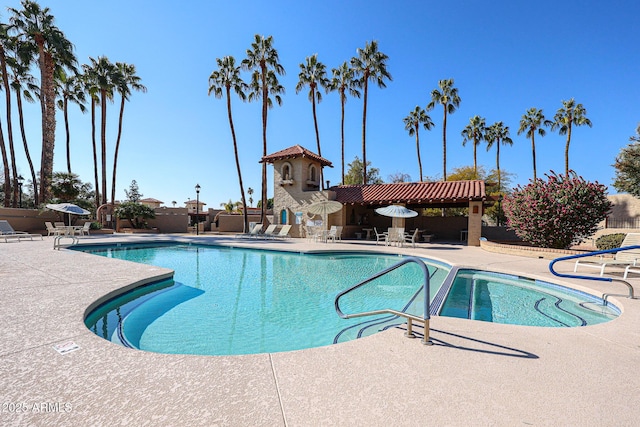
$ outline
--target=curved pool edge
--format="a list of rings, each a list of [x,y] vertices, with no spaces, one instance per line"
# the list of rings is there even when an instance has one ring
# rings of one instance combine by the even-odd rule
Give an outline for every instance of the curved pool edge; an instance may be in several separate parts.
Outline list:
[[[415,409],[439,402],[428,418],[436,424],[473,424],[499,414],[502,423],[552,424],[572,413],[572,423],[595,425],[604,418],[613,425],[633,425],[640,416],[634,390],[640,389],[640,377],[629,375],[640,363],[637,328],[640,321],[640,301],[621,298],[618,306],[626,312],[617,320],[587,328],[555,329],[522,327],[440,318],[432,321],[433,336],[440,342],[429,348],[392,330],[363,339],[332,346],[269,355],[225,356],[180,356],[134,351],[109,344],[87,330],[78,313],[88,304],[92,290],[87,288],[96,274],[92,263],[73,254],[52,250],[52,239],[0,246],[0,259],[20,265],[20,270],[6,275],[3,285],[7,298],[3,304],[3,344],[0,354],[5,368],[3,395],[5,401],[40,402],[43,396],[57,397],[72,405],[72,412],[5,414],[8,423],[57,425],[62,424],[89,425],[124,422],[143,424],[153,417],[161,417],[168,424],[204,425],[223,418],[234,424],[309,425],[357,418],[362,424],[378,425],[382,419],[393,419],[404,426],[424,423],[424,411]],[[78,342],[80,350],[59,356],[50,345],[67,340]],[[463,251],[478,260],[473,266],[495,265],[496,258],[471,249]],[[533,265],[519,267],[521,260],[514,257],[500,261],[532,274],[544,271]],[[123,264],[109,270],[112,274],[154,276],[148,272],[130,271]],[[422,387],[423,391],[408,401],[396,399],[410,387]],[[441,399],[455,394],[467,400],[462,410],[457,399]],[[113,290],[113,284],[102,283],[96,289]],[[32,317],[33,307],[48,307]],[[538,358],[519,357],[522,352],[534,354]],[[334,378],[340,378],[342,387],[336,388]],[[595,372],[607,371],[606,380]],[[640,279],[631,280],[638,291]],[[113,393],[114,388],[128,393]]]

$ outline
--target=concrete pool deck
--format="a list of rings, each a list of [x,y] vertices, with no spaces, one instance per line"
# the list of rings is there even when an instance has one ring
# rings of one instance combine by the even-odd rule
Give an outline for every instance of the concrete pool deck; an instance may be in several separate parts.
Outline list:
[[[431,321],[432,346],[423,346],[419,339],[406,339],[399,328],[343,344],[292,352],[238,356],[199,356],[158,354],[123,348],[97,337],[83,325],[84,311],[98,299],[122,287],[171,273],[165,269],[65,250],[53,250],[53,238],[0,244],[1,343],[0,350],[1,412],[0,425],[58,426],[62,425],[195,426],[305,426],[328,425],[397,426],[448,425],[616,425],[637,425],[640,415],[640,299],[610,298],[624,313],[609,323],[581,328],[546,328],[505,325],[434,316]],[[618,284],[557,279],[548,272],[548,260],[496,254],[474,247],[424,243],[414,249],[377,246],[372,242],[312,243],[300,239],[272,242],[209,236],[195,237],[115,235],[82,238],[81,244],[104,242],[139,242],[149,240],[185,240],[292,250],[363,249],[423,256],[461,265],[520,274],[595,291],[625,294],[625,287]],[[72,342],[80,349],[60,355],[53,346]],[[572,272],[572,265],[560,263],[558,271]],[[640,294],[640,279],[629,279]]]

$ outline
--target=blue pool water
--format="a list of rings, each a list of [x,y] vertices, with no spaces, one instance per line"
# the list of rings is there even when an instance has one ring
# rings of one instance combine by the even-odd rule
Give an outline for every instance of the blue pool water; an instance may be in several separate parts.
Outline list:
[[[344,320],[338,317],[334,309],[334,297],[341,291],[398,262],[399,256],[362,253],[303,254],[197,245],[166,245],[157,247],[77,248],[99,255],[169,268],[175,271],[174,279],[142,287],[105,303],[89,314],[84,323],[96,334],[114,342],[148,351],[181,354],[227,355],[286,351],[321,346],[365,336],[405,322],[393,316],[382,316]],[[525,299],[520,294],[537,294],[547,298],[551,288],[539,283],[509,276],[462,270],[449,288],[443,287],[448,296],[442,307],[442,315],[498,322],[552,326],[578,326],[574,318],[584,319],[584,324],[594,324],[609,320],[619,314],[614,307],[598,305],[596,299],[583,294],[569,292],[565,287],[563,296],[550,300],[533,297]],[[388,308],[422,316],[421,269],[414,264],[409,264],[345,296],[341,301],[341,308],[348,313]],[[431,300],[439,291],[452,267],[425,259],[431,278]],[[532,319],[540,313],[560,321],[541,323]],[[561,306],[556,301],[573,301],[567,295],[577,295],[575,302]],[[519,310],[510,309],[523,298]],[[567,320],[565,312],[578,312]],[[530,291],[531,283],[539,289]]]

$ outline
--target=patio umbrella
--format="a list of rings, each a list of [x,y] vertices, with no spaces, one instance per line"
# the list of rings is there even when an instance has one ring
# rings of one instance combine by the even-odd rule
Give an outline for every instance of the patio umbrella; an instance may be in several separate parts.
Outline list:
[[[418,212],[409,209],[404,206],[398,205],[391,205],[384,207],[375,209],[376,213],[393,218],[393,226],[395,227],[396,218],[408,218],[417,216]]]
[[[71,214],[78,215],[86,215],[90,214],[90,212],[74,204],[70,203],[61,203],[59,204],[47,204],[46,207],[52,210],[64,213],[69,214],[69,225],[71,225]]]
[[[323,225],[326,229],[326,215],[340,211],[343,207],[342,203],[335,201],[325,200],[320,202],[317,202],[307,207],[307,212],[311,214],[317,215],[321,215],[323,218]]]

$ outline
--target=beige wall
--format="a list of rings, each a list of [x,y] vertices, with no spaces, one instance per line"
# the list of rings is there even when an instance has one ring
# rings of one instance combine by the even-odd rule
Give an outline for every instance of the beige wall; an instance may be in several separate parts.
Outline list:
[[[46,234],[46,230],[45,221],[55,222],[56,221],[62,221],[62,214],[49,210],[45,210],[41,211],[33,209],[5,208],[0,208],[0,220],[7,220],[16,231],[23,231],[33,233],[37,233]],[[84,217],[76,217],[76,224],[80,225],[84,223]]]

